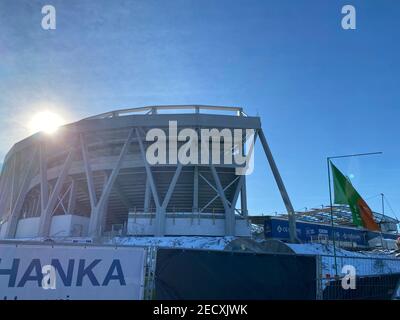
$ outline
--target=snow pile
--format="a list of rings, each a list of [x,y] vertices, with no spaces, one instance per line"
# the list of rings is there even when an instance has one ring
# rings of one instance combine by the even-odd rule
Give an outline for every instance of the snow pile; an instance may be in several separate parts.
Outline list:
[[[194,249],[217,250],[223,250],[236,237],[215,237],[193,236],[178,236],[174,237],[117,237],[103,241],[103,244],[129,246],[152,247]],[[336,248],[336,261],[338,274],[341,274],[342,267],[346,265],[353,265],[356,269],[357,275],[370,275],[400,273],[400,259],[395,257],[387,252],[357,251],[359,252],[348,251],[340,248]],[[316,255],[321,256],[322,274],[335,275],[335,260],[333,246],[329,245],[314,243],[306,244],[285,244],[289,247],[297,254],[302,255]],[[93,241],[89,238],[75,238],[55,239],[51,240],[42,238],[32,238],[30,239],[12,239],[15,241],[34,241],[62,243],[78,243],[85,244]]]
[[[236,237],[213,237],[191,236],[180,236],[178,237],[116,237],[105,243],[109,244],[118,245],[141,246],[152,247],[175,248],[198,249],[223,250],[228,243],[232,241]]]

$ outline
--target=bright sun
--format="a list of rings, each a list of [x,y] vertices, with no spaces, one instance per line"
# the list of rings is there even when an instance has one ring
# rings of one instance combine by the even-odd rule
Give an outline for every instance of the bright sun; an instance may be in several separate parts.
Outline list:
[[[58,128],[60,126],[64,123],[63,119],[58,115],[52,112],[48,111],[43,111],[34,115],[32,119],[29,124],[29,128],[33,134],[34,133],[40,131],[42,131],[49,134],[54,133]]]

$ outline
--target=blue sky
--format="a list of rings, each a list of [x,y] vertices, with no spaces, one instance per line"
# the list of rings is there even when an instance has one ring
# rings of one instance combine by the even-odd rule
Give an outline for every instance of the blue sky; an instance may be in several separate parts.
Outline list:
[[[51,0],[41,1],[1,0],[0,5],[0,123],[3,133],[0,137],[0,154],[2,158],[13,143],[29,135],[27,124],[34,113],[45,108],[61,114],[70,121],[114,109],[157,104],[206,104],[243,106],[249,115],[260,115],[269,142],[295,208],[299,209],[328,204],[326,156],[373,151],[384,151],[381,156],[336,160],[336,164],[347,175],[354,174],[353,183],[372,208],[380,209],[379,193],[385,193],[396,213],[400,210],[400,158],[399,139],[400,95],[398,88],[400,81],[400,2],[385,0],[342,1],[324,0],[248,1],[240,0],[88,1],[83,0],[55,1]],[[255,171],[248,179],[249,206],[252,214],[282,212],[284,207],[259,145],[255,161]],[[41,28],[41,7],[50,3],[57,9],[57,30],[45,31]],[[341,7],[346,4],[353,4],[357,11],[357,30],[341,29]]]

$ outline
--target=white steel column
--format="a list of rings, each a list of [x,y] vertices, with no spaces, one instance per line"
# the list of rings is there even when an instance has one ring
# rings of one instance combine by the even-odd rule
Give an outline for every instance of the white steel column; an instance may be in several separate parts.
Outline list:
[[[243,187],[245,183],[245,176],[243,175],[239,177],[239,180],[237,185],[235,191],[231,205],[231,207],[234,211],[239,195],[243,189]]]
[[[241,198],[241,212],[243,216],[248,216],[247,201],[247,197],[246,182],[246,178],[247,177],[243,176],[244,181],[242,186],[241,189],[241,194],[240,192]]]
[[[66,159],[64,162],[63,166],[47,203],[47,205],[44,210],[42,210],[40,218],[39,229],[39,236],[46,237],[49,235],[53,210],[57,200],[62,187],[65,181],[73,159],[75,153],[75,149],[74,144],[70,149]]]
[[[38,148],[36,146],[35,150],[32,155],[30,160],[29,165],[22,184],[17,198],[14,206],[8,219],[6,231],[6,238],[13,238],[15,235],[18,220],[19,216],[21,210],[28,190],[29,185],[34,175],[35,171],[35,165],[37,158],[38,152]]]
[[[127,151],[133,135],[133,129],[131,129],[125,142],[121,150],[115,166],[112,171],[110,176],[107,181],[104,187],[101,195],[97,203],[94,208],[92,207],[89,225],[89,236],[96,237],[101,236],[101,227],[105,217],[105,211],[107,203],[108,198],[121,167],[123,159]],[[92,172],[90,170],[89,162],[87,162],[88,168],[88,172]]]
[[[149,213],[149,210],[151,198],[151,189],[149,179],[146,174],[145,192],[144,201],[144,205],[143,209],[144,213]]]
[[[149,183],[153,198],[156,208],[156,225],[155,236],[160,236],[164,235],[164,231],[163,226],[165,225],[163,220],[165,219],[165,214],[163,214],[159,199],[158,193],[155,184],[151,169],[149,164],[147,161],[146,157],[143,143],[141,138],[139,129],[136,129],[136,136],[138,141],[143,163],[146,171],[147,179],[148,183]]]
[[[47,161],[46,152],[45,141],[41,141],[40,144],[40,157],[39,161],[40,171],[40,188],[41,192],[40,194],[41,208],[41,212],[43,212],[47,206],[48,200],[48,191],[47,170]]]
[[[181,172],[182,168],[182,164],[178,162],[177,168],[172,179],[169,187],[161,205],[160,200],[157,191],[152,173],[149,163],[147,161],[146,157],[143,143],[139,133],[139,129],[136,129],[136,134],[139,145],[140,150],[147,175],[147,180],[150,185],[154,201],[156,205],[156,225],[155,236],[162,236],[165,234],[165,230],[166,210],[171,197]]]
[[[292,243],[300,242],[297,237],[295,213],[293,207],[278,169],[273,157],[273,156],[263,132],[261,128],[257,132],[263,147],[266,156],[273,174],[280,193],[288,214],[290,239]]]
[[[224,191],[217,172],[214,166],[212,164],[210,167],[214,179],[216,184],[217,189],[224,207],[225,213],[225,235],[228,236],[234,236],[235,234],[235,223],[234,208],[231,208],[227,199],[226,198]]]
[[[92,171],[90,165],[90,161],[87,148],[83,134],[81,132],[80,136],[80,140],[82,155],[85,171],[90,203],[91,207],[91,211],[93,211],[97,203],[97,199],[94,185]]]
[[[76,205],[76,198],[77,184],[75,180],[75,179],[72,178],[71,182],[70,191],[68,202],[68,206],[67,210],[68,214],[74,214]]]
[[[145,151],[144,148],[143,143],[141,139],[139,129],[136,129],[136,135],[139,145],[143,163],[145,167],[148,182],[150,185],[150,187],[156,207],[159,208],[160,204],[158,195],[157,190],[155,186],[154,180],[150,166],[146,159]]]
[[[179,162],[177,166],[177,168],[171,181],[170,185],[166,194],[163,201],[162,205],[162,209],[165,210],[166,210],[167,207],[173,192],[179,177],[182,170],[182,164]]]
[[[166,216],[166,210],[174,190],[182,169],[182,164],[178,162],[178,165],[170,184],[168,189],[161,206],[158,211],[157,213],[156,222],[156,235],[159,236],[164,236],[165,232]]]

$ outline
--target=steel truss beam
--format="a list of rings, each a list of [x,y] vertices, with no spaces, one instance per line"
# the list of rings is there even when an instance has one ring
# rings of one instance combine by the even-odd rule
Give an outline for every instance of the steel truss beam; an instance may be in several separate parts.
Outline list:
[[[231,205],[228,200],[227,200],[221,183],[216,169],[215,169],[214,165],[211,165],[210,167],[214,180],[216,184],[217,190],[224,207],[225,213],[225,235],[228,236],[234,236],[235,234],[235,221],[234,204]]]
[[[72,177],[71,182],[70,191],[67,208],[68,214],[73,214],[75,210],[76,202],[77,184],[77,182]]]
[[[89,236],[96,237],[100,237],[105,219],[106,212],[105,212],[107,201],[120,169],[122,164],[123,159],[127,151],[133,137],[134,129],[131,129],[125,142],[121,150],[116,163],[109,177],[105,179],[105,184],[102,191],[101,195],[96,204],[95,200],[95,196],[93,180],[92,178],[90,182],[88,178],[88,189],[91,183],[89,194],[91,193],[91,213],[89,225]],[[88,154],[86,148],[82,147],[82,152],[85,154],[84,158],[86,173],[87,178],[92,176],[92,172],[90,166]],[[81,138],[81,145],[83,145],[82,142],[85,142]]]
[[[45,237],[49,236],[51,224],[52,213],[62,187],[68,174],[73,158],[75,154],[75,142],[70,148],[67,156],[65,160],[62,168],[54,187],[48,200],[45,209],[41,211],[39,226],[39,236]]]
[[[88,189],[89,197],[91,208],[93,211],[95,207],[97,203],[97,201],[96,194],[93,180],[93,176],[90,164],[90,161],[87,148],[83,134],[82,133],[78,136],[80,136],[80,140],[82,156],[84,164],[84,166],[86,177]]]
[[[220,197],[218,190],[216,188],[212,188],[216,191],[216,196],[211,199],[206,205],[201,208],[200,212],[202,212],[213,202]],[[240,178],[238,177],[235,178],[235,179],[231,181],[228,185],[223,188],[224,193],[230,186],[231,186]],[[232,205],[230,201],[228,200],[227,200],[229,205],[231,206]],[[206,179],[203,177],[202,175],[202,179]]]
[[[149,184],[150,188],[156,207],[155,236],[164,236],[165,232],[166,209],[172,196],[174,190],[182,170],[182,164],[178,163],[177,167],[171,181],[170,185],[164,198],[162,203],[160,203],[160,199],[158,193],[150,165],[147,161],[143,143],[140,133],[144,134],[143,128],[137,128],[136,133],[137,141],[138,141],[143,163],[145,167],[147,177],[146,180],[146,185]],[[149,201],[147,200],[145,195],[145,208]],[[147,185],[146,188],[147,191]]]
[[[288,212],[289,228],[290,239],[292,243],[300,242],[297,238],[296,225],[295,212],[284,184],[270,149],[265,136],[261,128],[257,132],[259,137],[272,172],[281,195],[283,201],[287,211]]]

